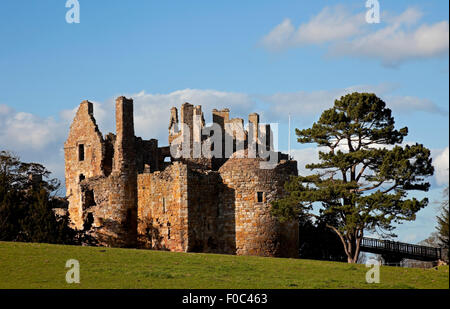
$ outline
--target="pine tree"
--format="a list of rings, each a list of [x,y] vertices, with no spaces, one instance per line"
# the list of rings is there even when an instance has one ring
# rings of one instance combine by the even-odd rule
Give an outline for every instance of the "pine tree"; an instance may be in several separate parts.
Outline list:
[[[339,236],[349,263],[357,263],[360,251],[360,243],[366,231],[377,231],[386,236],[395,236],[392,232],[394,228],[393,224],[406,220],[414,220],[416,212],[428,205],[428,199],[418,200],[407,196],[408,191],[413,190],[428,191],[430,185],[424,178],[433,175],[434,170],[431,163],[430,150],[420,144],[410,145],[402,145],[404,137],[409,133],[407,128],[395,129],[395,122],[391,111],[382,100],[374,94],[364,93],[353,93],[336,100],[332,108],[324,111],[318,121],[310,128],[296,131],[299,143],[315,143],[319,148],[319,163],[310,164],[305,167],[316,172],[312,175],[294,177],[285,184],[285,189],[289,192],[288,196],[273,203],[272,213],[282,221],[304,215],[312,216],[327,222],[326,226]],[[321,205],[320,214],[313,214],[313,205]]]

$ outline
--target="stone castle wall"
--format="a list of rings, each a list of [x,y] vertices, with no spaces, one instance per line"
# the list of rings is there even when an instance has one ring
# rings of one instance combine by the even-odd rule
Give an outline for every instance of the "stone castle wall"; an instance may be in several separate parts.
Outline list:
[[[234,214],[230,217],[230,212],[224,208],[222,201],[222,196],[227,188],[222,184],[220,175],[217,171],[193,169],[188,169],[188,198],[189,210],[188,214],[189,230],[189,249],[193,252],[226,253],[234,254],[234,240],[230,240],[230,236],[233,237],[230,222],[234,218]]]
[[[133,214],[131,209],[123,206],[129,202],[124,199],[124,192],[131,190],[119,175],[112,175],[108,177],[99,177],[83,181],[81,185],[84,224],[83,228],[89,231],[89,235],[94,238],[97,245],[119,247],[134,247],[136,244],[135,238],[136,232],[133,233],[136,223],[133,222]]]
[[[298,253],[298,224],[294,222],[282,224],[270,215],[270,202],[284,195],[284,182],[292,175],[297,175],[296,161],[279,161],[272,170],[260,169],[261,158],[216,158],[176,159],[171,157],[169,147],[159,147],[156,139],[146,141],[134,135],[133,101],[120,96],[116,101],[116,134],[111,133],[103,138],[95,122],[92,103],[86,101],[81,104],[73,123],[65,145],[67,194],[69,198],[69,211],[74,226],[95,238],[99,246],[136,247],[183,252],[205,252],[250,255],[296,257]],[[232,138],[235,144],[250,148],[248,140],[256,140],[262,135],[259,131],[259,115],[253,114],[249,115],[250,131],[243,130],[244,120],[239,118],[229,119],[229,109],[213,110],[213,121],[219,125],[227,135],[223,138]],[[202,136],[197,129],[204,127],[204,118],[200,107],[185,103],[181,108],[180,121],[188,126],[180,129],[177,109],[172,107],[169,131],[169,143],[183,135],[188,130],[190,143],[205,141],[208,136]],[[269,144],[257,145],[253,151],[270,146]],[[168,156],[172,162],[164,162]]]
[[[298,174],[296,162],[290,161],[284,161],[274,169],[260,169],[260,164],[262,160],[246,158],[232,158],[219,169],[224,184],[234,193],[223,198],[226,208],[234,209],[235,219],[235,232],[236,254],[241,255],[275,256],[298,257],[298,222],[291,222],[282,224],[270,214],[270,202],[285,194],[283,186],[290,176]],[[258,192],[261,196],[258,201]]]
[[[139,246],[143,248],[175,251],[180,252],[188,252],[188,214],[187,191],[187,166],[181,163],[175,163],[162,171],[158,171],[154,173],[146,173],[138,175],[138,234]]]
[[[80,105],[70,129],[69,136],[64,146],[65,152],[65,177],[70,217],[72,223],[75,228],[81,229],[83,225],[83,219],[80,183],[85,179],[104,175],[103,167],[106,150],[103,139],[93,116],[93,104],[87,101],[83,101]]]
[[[133,113],[133,101],[120,96],[116,101],[116,128],[117,136],[109,135],[104,139],[99,131],[93,116],[93,104],[86,101],[81,104],[70,130],[69,136],[65,145],[66,171],[66,188],[69,201],[69,209],[70,217],[74,227],[79,230],[87,229],[100,245],[127,247],[136,247],[137,231],[137,181],[136,154]]]

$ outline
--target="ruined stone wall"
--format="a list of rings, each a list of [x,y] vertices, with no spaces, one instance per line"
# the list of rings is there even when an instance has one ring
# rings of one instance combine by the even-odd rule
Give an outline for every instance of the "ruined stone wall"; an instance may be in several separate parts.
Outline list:
[[[298,257],[298,222],[291,222],[282,224],[270,214],[270,202],[284,195],[284,183],[292,175],[297,175],[297,165],[295,161],[283,161],[274,169],[260,169],[260,159],[254,159],[244,158],[240,159],[232,158],[219,169],[221,175],[225,185],[235,192],[232,196],[222,196],[223,203],[228,204],[227,208],[234,208],[235,218],[235,227],[236,255],[246,255]],[[261,195],[261,201],[258,201],[258,191]]]
[[[232,143],[233,147],[232,149],[225,149],[225,158],[230,158],[236,151],[243,150],[247,147],[248,141],[248,133],[244,127],[244,120],[241,118],[233,118],[225,123],[225,143]]]
[[[221,110],[213,109],[212,114],[213,123],[218,125],[221,129],[222,139],[222,143],[221,148],[222,150],[220,158],[217,158],[223,164],[225,161],[226,156],[225,145],[225,125],[229,120],[229,113],[230,113],[229,109],[225,109]],[[219,145],[213,145],[216,147]]]
[[[160,169],[160,159],[159,161],[160,156],[158,146],[158,140],[154,139],[148,140],[142,140],[142,138],[136,138],[136,164],[138,173],[143,173],[147,165],[151,173]]]
[[[138,234],[139,246],[144,248],[166,250],[181,252],[188,252],[188,215],[187,165],[180,162],[175,162],[163,171],[159,171],[152,173],[146,173],[138,175]]]
[[[134,117],[133,100],[123,97],[119,97],[116,101],[116,138],[114,152],[113,171],[110,177],[115,181],[115,187],[110,196],[110,203],[115,210],[117,216],[122,216],[121,221],[122,225],[120,228],[128,232],[128,236],[120,241],[125,242],[125,246],[132,247],[137,245],[137,169],[136,140],[134,130]]]
[[[136,149],[134,132],[133,109],[133,101],[120,96],[116,101],[116,129],[117,135],[110,134],[103,139],[93,116],[93,104],[86,101],[81,104],[73,123],[65,145],[66,175],[66,183],[71,221],[77,229],[82,230],[95,237],[99,244],[106,246],[131,247],[136,246],[137,234],[137,186]]]
[[[70,129],[68,138],[64,146],[65,154],[65,163],[66,196],[68,197],[70,218],[74,228],[82,230],[83,224],[82,203],[81,198],[80,183],[83,179],[100,176],[104,175],[104,169],[105,164],[104,160],[106,149],[103,143],[103,139],[93,116],[93,104],[87,101],[83,101],[80,105]]]
[[[124,192],[134,190],[118,174],[107,177],[98,177],[83,181],[81,185],[81,193],[83,216],[84,227],[90,236],[94,238],[96,245],[112,247],[136,247],[136,224],[133,219],[133,215],[131,207],[126,207],[129,203]]]
[[[103,169],[104,173],[105,176],[109,176],[112,172],[113,168],[114,152],[116,138],[116,134],[110,133],[104,137],[104,146],[105,150],[104,159]]]
[[[234,205],[222,203],[222,195],[230,199],[234,198],[233,190],[223,185],[219,173],[211,170],[199,170],[197,165],[191,163],[175,162],[163,171],[159,172],[139,174],[138,179],[138,237],[140,247],[181,252],[203,252],[235,254],[235,226]]]
[[[189,251],[196,252],[225,253],[235,254],[235,244],[234,237],[235,233],[234,226],[234,210],[231,208],[226,208],[227,204],[222,203],[222,195],[227,194],[232,195],[231,190],[223,185],[219,172],[208,170],[201,170],[190,168],[188,170],[188,193]]]
[[[79,229],[83,229],[96,240],[98,245],[120,247],[139,247],[184,252],[205,252],[250,255],[296,257],[298,253],[298,224],[294,222],[282,224],[270,215],[270,202],[284,194],[283,184],[292,175],[298,175],[295,161],[282,161],[273,169],[268,170],[260,169],[261,159],[238,159],[235,153],[233,158],[207,158],[173,159],[169,147],[158,147],[158,140],[144,140],[134,135],[133,101],[121,96],[116,101],[116,134],[110,134],[103,138],[95,122],[92,103],[85,101],[80,106],[65,145],[67,194],[69,199],[69,211],[73,224]],[[229,109],[213,110],[213,121],[221,127],[225,135],[221,142],[225,143],[226,138],[233,140],[235,148],[240,143],[247,147],[251,138],[257,139],[263,134],[259,132],[259,115],[249,114],[250,131],[243,130],[244,120],[239,118],[229,119]],[[186,103],[181,106],[180,121],[188,125],[190,146],[209,137],[199,134],[205,124],[201,107]],[[183,134],[178,128],[178,112],[174,107],[171,111],[169,142]],[[163,162],[166,157],[171,157],[171,162]],[[222,150],[227,157],[231,155]]]

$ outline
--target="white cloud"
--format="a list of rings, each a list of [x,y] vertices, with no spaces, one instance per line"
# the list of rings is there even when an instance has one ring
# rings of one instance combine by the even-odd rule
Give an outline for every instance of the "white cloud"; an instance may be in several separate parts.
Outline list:
[[[331,108],[336,100],[347,94],[355,92],[365,92],[374,93],[385,101],[388,108],[392,109],[396,113],[404,113],[422,112],[435,113],[443,115],[448,115],[448,111],[444,110],[430,100],[411,96],[395,96],[391,94],[398,86],[391,84],[382,84],[378,85],[356,85],[341,89],[327,90],[322,90],[309,92],[303,91],[288,93],[278,93],[260,98],[270,104],[270,117],[275,120],[286,118],[288,113],[297,119],[306,119],[310,120],[312,116],[316,120],[320,113],[326,109]]]
[[[305,168],[306,165],[320,162],[319,155],[319,151],[327,153],[331,150],[327,147],[317,147],[314,146],[300,149],[291,149],[291,156],[298,162],[298,166],[299,174],[303,176],[311,175],[324,170],[312,170]],[[337,151],[341,151],[348,154],[349,149],[348,145],[343,142],[338,145],[336,149]],[[374,145],[370,147],[382,149],[380,148],[392,149],[395,145]],[[403,147],[408,146],[415,145],[415,142],[406,141],[399,145]],[[370,171],[366,169],[366,173],[370,173]],[[337,178],[341,177],[338,174]],[[356,145],[354,143],[354,148]]]
[[[61,138],[61,124],[56,121],[52,118],[42,118],[29,113],[19,112],[15,112],[10,108],[8,109],[2,109],[7,112],[1,114],[0,131],[0,145],[7,145],[13,149],[22,150],[30,149],[39,151]]]
[[[350,13],[346,11],[344,7],[339,5],[335,7],[326,7],[316,16],[311,19],[308,23],[300,25],[295,35],[294,40],[294,44],[318,44],[348,38],[363,32],[361,28],[365,25],[364,14],[351,15]]]
[[[449,46],[449,21],[442,21],[431,24],[418,24],[423,13],[415,8],[408,8],[398,16],[390,16],[386,13],[382,20],[381,27],[369,26],[364,19],[364,12],[353,15],[342,6],[335,7],[326,7],[317,15],[311,18],[309,22],[301,24],[296,30],[290,19],[286,19],[268,34],[262,38],[262,45],[269,50],[279,50],[287,48],[328,43],[326,47],[330,56],[345,56],[369,58],[381,60],[384,65],[395,66],[408,60],[440,57],[448,54]]]
[[[407,234],[403,239],[404,242],[410,243],[414,243],[420,240],[419,238],[418,240],[418,236],[417,233],[409,233],[411,234]]]
[[[362,37],[359,37],[349,42],[342,42],[333,47],[330,53],[336,56],[349,56],[379,59],[387,66],[395,66],[407,60],[439,57],[448,54],[449,44],[449,26],[448,21],[444,21],[431,25],[422,24],[419,28],[412,30],[404,30],[401,23],[397,23],[386,27],[380,30]]]
[[[205,118],[206,122],[212,122],[212,109],[217,109],[230,108],[230,117],[244,117],[245,120],[247,115],[252,112],[254,105],[252,98],[247,94],[227,92],[212,90],[184,89],[165,94],[148,94],[143,91],[137,94],[126,95],[134,99],[135,107],[135,122],[136,134],[145,138],[156,138],[160,140],[161,145],[168,143],[167,138],[171,107],[177,107],[180,114],[180,107],[183,103],[188,102],[194,105],[201,105]]]
[[[64,178],[64,153],[63,148],[64,142],[68,134],[70,125],[79,106],[77,106],[70,110],[64,110],[60,112],[59,120],[52,117],[40,117],[30,113],[19,112],[6,105],[0,105],[0,150],[8,150],[20,156],[23,161],[40,163],[47,167],[53,174],[53,176],[63,180]],[[94,103],[95,109],[95,117],[103,123],[109,117],[100,103]]]
[[[302,91],[290,93],[278,93],[266,96],[262,96],[212,90],[190,89],[180,90],[165,94],[152,94],[143,92],[125,95],[134,99],[135,107],[135,121],[136,135],[145,139],[156,138],[161,146],[167,145],[168,129],[170,114],[170,108],[174,106],[178,108],[185,102],[202,106],[206,122],[212,122],[212,109],[230,108],[230,117],[238,117],[246,119],[249,113],[254,112],[260,113],[262,123],[278,122],[282,119],[286,119],[289,111],[293,117],[295,128],[311,124],[323,110],[332,106],[335,99],[339,99],[343,95],[356,91],[375,92],[385,99],[388,105],[395,110],[430,112],[437,112],[437,107],[429,100],[412,97],[394,97],[389,94],[396,90],[396,85],[388,84],[382,84],[374,86],[366,85],[352,86],[342,89],[315,91],[310,92]],[[56,176],[63,179],[64,173],[64,166],[63,145],[78,107],[60,112],[59,118],[44,118],[28,113],[18,112],[6,105],[0,105],[0,149],[8,149],[16,152],[26,161],[40,162],[54,171]],[[94,102],[94,115],[102,133],[115,132],[114,101],[116,99],[112,98],[103,102]],[[300,170],[305,172],[304,167],[308,163],[301,160],[317,160],[317,149],[305,149],[303,150],[293,150],[293,155],[298,159]],[[258,108],[257,102],[265,103],[265,109]],[[445,159],[436,158],[435,162],[445,163]]]
[[[291,156],[297,161],[298,165],[298,167],[299,175],[304,176],[308,176],[316,173],[316,171],[312,171],[308,169],[305,168],[306,165],[319,162],[318,148],[316,147],[308,147],[310,148],[296,149],[292,149],[291,152]]]
[[[53,172],[53,176],[59,178],[60,180],[64,179],[64,156],[62,155],[64,138],[68,132],[68,126],[69,122],[55,119],[51,117],[44,118],[29,113],[19,112],[5,105],[0,105],[0,150],[8,150],[20,156],[23,161],[41,163]]]
[[[361,27],[365,24],[363,14],[353,15],[349,14],[341,5],[333,7],[325,7],[318,15],[311,18],[309,22],[300,25],[297,30],[293,25],[292,21],[288,18],[278,25],[267,35],[262,39],[262,43],[267,49],[278,50],[290,47],[311,44],[320,44],[346,38],[356,35],[362,31]]]
[[[433,159],[433,163],[435,170],[435,178],[438,185],[448,185],[449,181],[449,147],[447,146],[446,148],[442,150],[437,152],[432,156],[434,160]]]
[[[396,16],[394,15],[389,16],[389,15],[384,16],[384,19],[390,24],[403,24],[408,25],[410,26],[415,24],[420,20],[423,15],[423,13],[418,9],[413,7],[409,7],[411,8],[408,8],[403,12],[399,15]]]
[[[12,110],[11,108],[6,105],[2,104],[0,104],[0,116],[9,114]]]
[[[3,103],[0,107],[0,149],[13,151],[21,156],[23,160],[43,163],[57,172],[59,178],[63,178],[63,145],[78,107],[68,110],[61,111],[57,120],[51,117],[44,118],[28,113],[18,112]],[[167,145],[168,128],[170,116],[170,108],[174,106],[178,108],[185,102],[202,106],[207,123],[212,121],[212,109],[230,108],[230,117],[242,117],[246,119],[248,114],[254,111],[254,103],[251,97],[247,94],[227,92],[212,90],[184,89],[165,94],[148,94],[143,91],[136,94],[125,95],[134,99],[136,135],[146,139],[155,138],[159,139],[161,145]],[[114,105],[115,97],[101,103],[94,101],[94,116],[102,133],[115,132],[115,110]]]
[[[268,34],[262,39],[262,44],[267,48],[273,50],[278,50],[282,49],[291,45],[292,36],[293,36],[295,32],[295,28],[292,24],[291,20],[287,18],[283,22],[278,25]]]
[[[391,96],[387,103],[393,110],[398,111],[404,113],[410,113],[416,111],[426,112],[440,114],[444,115],[448,115],[448,111],[443,110],[441,107],[435,104],[431,100],[410,96]]]
[[[286,116],[288,112],[295,117],[308,118],[318,115],[324,110],[332,107],[335,100],[346,94],[358,91],[381,93],[387,92],[392,87],[384,83],[384,85],[374,86],[353,86],[342,89],[326,90],[322,90],[309,92],[303,91],[288,93],[278,93],[271,95],[262,97],[263,100],[270,103],[271,114],[280,117]]]

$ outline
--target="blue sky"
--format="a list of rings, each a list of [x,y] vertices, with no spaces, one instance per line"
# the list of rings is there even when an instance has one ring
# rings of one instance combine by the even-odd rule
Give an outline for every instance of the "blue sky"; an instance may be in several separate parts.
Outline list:
[[[184,101],[202,105],[208,122],[211,108],[231,107],[232,116],[245,118],[252,110],[261,113],[263,121],[280,123],[280,148],[287,149],[287,114],[292,113],[293,127],[306,128],[316,121],[322,110],[332,105],[334,99],[353,90],[374,92],[383,98],[393,110],[398,126],[408,126],[411,132],[405,141],[423,143],[432,150],[438,174],[431,179],[432,190],[424,195],[439,201],[443,189],[448,183],[448,142],[449,122],[448,1],[380,1],[381,24],[368,24],[360,18],[366,14],[365,1],[146,1],[94,1],[80,0],[80,24],[67,24],[65,18],[66,13],[65,0],[44,1],[4,0],[0,5],[0,148],[12,149],[26,160],[44,162],[59,177],[63,176],[62,146],[75,108],[84,98],[96,103],[96,117],[103,133],[114,130],[112,101],[114,97],[125,94],[134,98],[137,112],[136,131],[145,138],[159,138],[166,145],[170,106],[180,106]],[[416,222],[403,225],[397,231],[401,240],[420,241],[434,231],[436,210],[433,205],[420,213]],[[301,166],[314,156],[312,145],[298,145],[292,136],[293,153]]]

